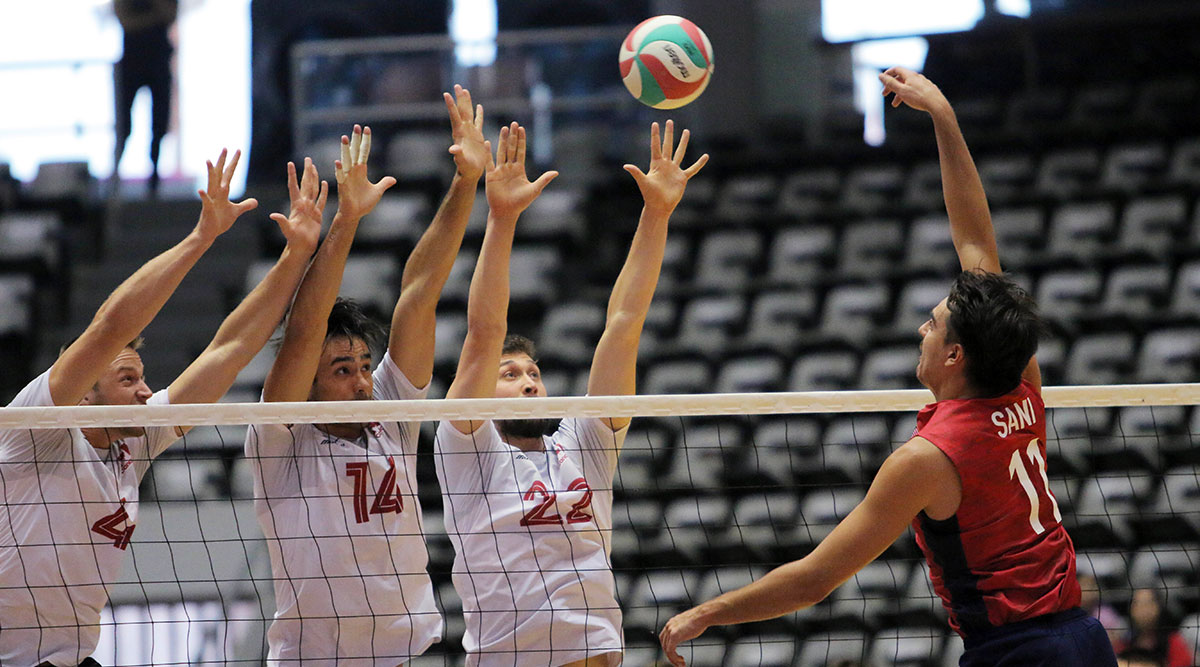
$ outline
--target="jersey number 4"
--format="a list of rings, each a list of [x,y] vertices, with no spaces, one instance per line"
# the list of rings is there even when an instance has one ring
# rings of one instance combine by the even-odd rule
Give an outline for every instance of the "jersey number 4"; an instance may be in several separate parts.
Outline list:
[[[113,546],[124,551],[128,545],[135,528],[134,523],[130,523],[121,529],[122,524],[127,524],[130,518],[125,507],[126,499],[122,498],[118,509],[111,514],[101,518],[94,522],[91,531],[113,540]]]
[[[1046,531],[1039,518],[1040,506],[1039,495],[1034,486],[1033,480],[1022,459],[1020,450],[1013,452],[1008,469],[1011,480],[1015,477],[1019,482],[1026,494],[1030,504],[1029,521],[1034,532],[1039,535]],[[1042,484],[1043,492],[1049,498],[1055,520],[1061,523],[1061,515],[1055,498],[1049,490],[1049,485],[1046,469],[1046,463],[1038,447],[1038,440],[1034,439],[1027,445],[1026,454],[1030,465],[1036,467]]]
[[[391,512],[399,514],[403,511],[402,497],[397,490],[396,479],[397,474],[393,457],[388,456],[388,469],[374,497],[374,501],[369,510],[367,504],[367,487],[369,475],[369,464],[365,462],[350,462],[346,464],[346,474],[354,480],[354,494],[353,501],[356,523],[367,523],[371,514],[381,514]]]
[[[552,511],[556,501],[556,494],[549,491],[541,480],[535,482],[524,495],[524,500],[529,501],[541,499],[538,505],[524,515],[520,522],[520,526],[555,525],[560,525],[564,523],[563,519],[558,513],[546,514]],[[585,511],[589,506],[592,500],[592,492],[583,477],[574,480],[568,487],[569,491],[583,490],[584,494],[569,510],[566,517],[566,523],[584,523],[592,521],[592,516]]]

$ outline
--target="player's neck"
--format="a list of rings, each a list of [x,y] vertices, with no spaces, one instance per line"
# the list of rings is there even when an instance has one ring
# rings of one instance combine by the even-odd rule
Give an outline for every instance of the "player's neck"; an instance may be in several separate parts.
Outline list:
[[[337,424],[320,424],[316,425],[319,430],[330,435],[346,440],[355,441],[359,439],[363,432],[363,425],[358,423],[353,423],[349,424],[343,423]]]
[[[522,437],[507,435],[502,435],[502,439],[508,444],[519,449],[523,452],[528,453],[543,451],[545,448],[541,437]]]
[[[108,450],[113,441],[120,439],[110,429],[100,428],[83,428],[81,430],[85,438],[92,447],[99,450]]]
[[[979,392],[967,382],[966,378],[962,376],[952,376],[938,386],[929,388],[934,395],[936,401],[951,400],[962,400],[976,398],[980,396]]]

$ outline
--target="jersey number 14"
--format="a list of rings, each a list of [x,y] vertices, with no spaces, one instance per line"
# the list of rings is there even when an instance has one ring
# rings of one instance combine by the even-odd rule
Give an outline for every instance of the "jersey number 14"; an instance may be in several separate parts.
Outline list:
[[[403,511],[403,500],[397,489],[397,473],[393,457],[388,456],[388,468],[379,487],[374,496],[374,500],[368,511],[368,502],[367,487],[369,479],[369,465],[366,461],[346,463],[346,474],[354,480],[353,504],[357,523],[367,523],[370,519],[370,514],[381,514],[391,512],[399,514]]]

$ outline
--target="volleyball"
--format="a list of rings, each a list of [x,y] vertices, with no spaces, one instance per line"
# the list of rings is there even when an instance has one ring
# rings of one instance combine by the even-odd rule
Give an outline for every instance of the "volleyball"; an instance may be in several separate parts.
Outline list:
[[[619,54],[619,66],[622,79],[627,89],[638,101],[657,109],[671,109],[681,107],[693,101],[704,91],[712,77],[714,66],[712,46],[704,32],[688,19],[671,15],[662,15],[645,20],[633,29],[622,42]]]

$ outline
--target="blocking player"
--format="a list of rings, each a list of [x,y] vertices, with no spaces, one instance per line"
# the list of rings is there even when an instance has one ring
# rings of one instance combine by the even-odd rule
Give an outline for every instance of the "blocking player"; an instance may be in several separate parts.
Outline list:
[[[0,519],[0,665],[76,665],[88,658],[99,640],[101,611],[108,601],[107,587],[116,581],[137,520],[139,484],[152,460],[187,431],[178,427],[0,430],[0,483],[5,497]],[[215,165],[208,163],[208,188],[201,190],[202,210],[197,226],[181,243],[146,263],[108,297],[84,332],[62,352],[51,368],[28,384],[9,406],[125,405],[216,402],[229,388],[240,370],[257,354],[283,316],[319,239],[320,224],[295,215],[277,219],[288,243],[279,260],[258,285],[224,321],[209,346],[167,389],[154,393],[148,388],[139,349],[140,335],[199,258],[238,217],[258,205],[252,198],[236,204],[228,200],[230,180],[239,160],[240,152],[227,164],[224,150]]]
[[[268,636],[270,664],[356,664],[395,665],[420,654],[441,637],[442,625],[429,576],[416,479],[418,423],[378,423],[259,425],[249,430],[245,449],[255,475],[257,517],[269,541],[277,608]],[[455,86],[455,97],[444,95],[451,122],[456,173],[446,198],[407,261],[384,355],[372,374],[372,344],[381,329],[352,302],[337,299],[346,260],[360,219],[372,210],[395,179],[388,177],[373,185],[366,178],[371,132],[355,127],[352,139],[342,138],[342,160],[337,164],[338,211],[294,302],[280,350],[264,386],[263,401],[424,399],[432,376],[436,305],[459,248],[488,157],[482,133],[483,107],[473,108],[468,90]]]
[[[612,525],[612,484],[619,451],[631,419],[566,419],[548,436],[546,420],[456,421],[440,423],[435,444],[437,470],[443,494],[447,531],[456,549],[452,580],[463,602],[466,627],[464,641],[468,665],[616,665],[622,656],[621,612],[616,602],[609,550]],[[545,395],[534,349],[526,338],[506,336],[510,255],[517,218],[555,175],[550,171],[531,183],[525,176],[526,131],[515,123],[501,132],[494,163],[486,174],[486,191],[490,210],[483,244],[470,289],[467,332],[459,365],[447,398],[540,397]],[[661,142],[657,122],[652,127],[650,172],[626,164],[646,201],[629,253],[610,297],[605,330],[598,344],[589,375],[589,395],[634,394],[638,342],[661,268],[669,217],[682,196],[688,180],[705,165],[707,154],[686,170],[681,165],[689,138],[686,130],[673,151],[673,123],[668,121]]]
[[[1076,578],[1074,547],[1065,530],[1046,474],[1045,413],[1036,354],[1039,321],[1032,298],[1001,273],[995,238],[982,185],[951,106],[936,86],[912,70],[892,68],[880,75],[885,95],[893,94],[893,107],[903,103],[932,115],[952,236],[963,271],[919,331],[921,339],[917,376],[937,400],[919,412],[914,437],[887,457],[863,500],[809,556],[773,570],[757,582],[704,603],[670,619],[659,637],[672,664],[684,665],[676,647],[712,626],[773,618],[815,604],[884,551],[911,524],[929,566],[931,580],[965,646],[960,665],[1087,667],[1117,664],[1108,637],[1098,621],[1079,609],[1080,591]]]

